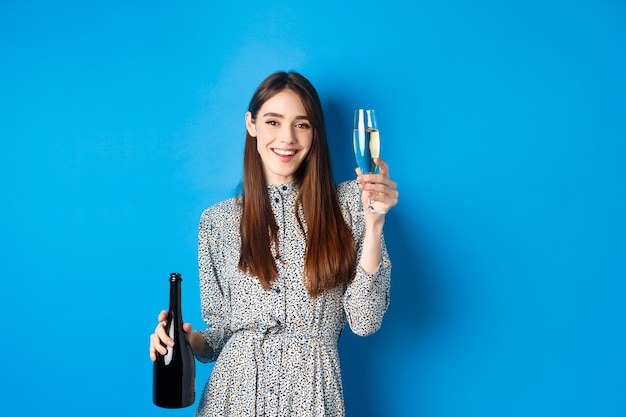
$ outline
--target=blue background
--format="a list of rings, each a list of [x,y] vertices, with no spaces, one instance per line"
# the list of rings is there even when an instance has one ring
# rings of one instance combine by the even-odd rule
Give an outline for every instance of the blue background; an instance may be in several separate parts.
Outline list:
[[[246,105],[257,84],[273,70],[299,70],[317,86],[325,108],[337,181],[354,177],[349,132],[354,107],[376,107],[381,128],[382,151],[401,192],[399,205],[387,216],[386,236],[394,264],[391,306],[380,333],[364,339],[345,332],[340,342],[348,416],[488,417],[493,416],[626,416],[626,76],[626,3],[618,0],[440,1],[364,1],[168,2],[163,1],[43,2],[4,0],[0,6],[0,205],[0,254],[2,322],[0,402],[3,416],[78,415],[192,416],[193,409],[162,410],[152,406],[148,339],[159,311],[167,306],[169,272],[183,272],[184,319],[201,328],[197,282],[196,233],[202,209],[232,195],[240,179]],[[198,366],[198,392],[212,367]]]

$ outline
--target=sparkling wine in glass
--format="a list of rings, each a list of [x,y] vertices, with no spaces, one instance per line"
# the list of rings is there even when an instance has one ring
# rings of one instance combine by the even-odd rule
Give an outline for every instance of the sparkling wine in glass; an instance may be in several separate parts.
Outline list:
[[[378,158],[380,151],[380,143],[379,132],[376,120],[375,111],[372,109],[357,109],[354,114],[353,141],[354,151],[357,163],[359,167],[364,174],[374,173],[377,167],[374,162],[374,158]],[[384,211],[377,211],[368,198],[368,204],[362,214],[384,214]]]

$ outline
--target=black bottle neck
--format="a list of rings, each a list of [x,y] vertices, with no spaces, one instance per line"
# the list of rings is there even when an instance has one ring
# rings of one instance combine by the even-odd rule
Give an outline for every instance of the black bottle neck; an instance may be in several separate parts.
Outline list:
[[[170,276],[170,299],[169,312],[175,315],[179,320],[182,319],[181,315],[181,285],[182,279],[181,274],[177,273],[172,273]]]

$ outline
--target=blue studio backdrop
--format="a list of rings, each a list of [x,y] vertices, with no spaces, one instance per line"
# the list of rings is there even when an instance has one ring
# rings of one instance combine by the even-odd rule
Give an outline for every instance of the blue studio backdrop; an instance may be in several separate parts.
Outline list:
[[[194,409],[162,410],[151,403],[152,365],[148,356],[148,339],[160,310],[167,307],[169,272],[183,273],[184,318],[201,328],[196,247],[198,218],[205,207],[233,195],[240,180],[246,106],[259,81],[275,70],[297,70],[313,81],[324,103],[336,180],[353,179],[355,165],[349,140],[354,107],[376,107],[381,129],[381,153],[400,189],[400,204],[388,214],[385,232],[393,263],[391,305],[380,332],[365,339],[344,331],[340,345],[348,417],[445,417],[588,416],[623,417],[626,413],[626,4],[623,0],[437,1],[185,1],[38,2],[5,0],[0,5],[0,255],[2,319],[0,416],[23,417],[53,414],[68,416],[191,416]],[[211,365],[198,365],[198,394],[211,371]]]

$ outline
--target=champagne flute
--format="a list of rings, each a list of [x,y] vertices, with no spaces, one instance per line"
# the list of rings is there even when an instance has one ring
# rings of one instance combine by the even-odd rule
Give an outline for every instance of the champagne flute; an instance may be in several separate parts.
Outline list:
[[[379,158],[380,146],[379,132],[374,109],[356,109],[354,115],[353,138],[354,153],[356,157],[356,161],[363,174],[375,173],[377,167],[374,162],[374,158]],[[385,214],[385,212],[376,210],[373,206],[369,197],[367,206],[361,214]]]

